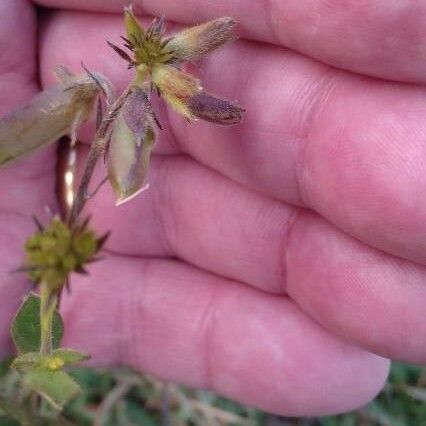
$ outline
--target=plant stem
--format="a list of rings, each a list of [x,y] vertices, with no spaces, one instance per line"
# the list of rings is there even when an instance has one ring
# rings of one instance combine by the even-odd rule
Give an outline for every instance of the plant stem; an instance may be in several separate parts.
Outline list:
[[[131,83],[120,97],[110,104],[102,120],[90,149],[83,174],[76,196],[68,214],[67,221],[71,226],[77,223],[80,214],[85,204],[89,198],[88,188],[96,165],[99,158],[105,151],[111,134],[111,126],[115,117],[133,88]],[[50,289],[47,283],[43,282],[40,287],[40,296],[41,300],[40,307],[40,316],[41,338],[40,353],[45,356],[51,355],[53,350],[52,341],[53,316],[58,304],[58,292]]]
[[[106,150],[110,137],[112,131],[111,126],[116,116],[132,89],[132,83],[127,88],[113,104],[109,106],[96,133],[95,138],[91,146],[85,166],[82,178],[72,207],[68,217],[68,222],[71,226],[76,223],[81,212],[85,204],[90,197],[89,192],[89,185],[94,172],[95,167],[99,158]]]
[[[52,293],[47,283],[43,282],[41,285],[40,296],[41,300],[40,307],[40,315],[41,337],[40,353],[43,355],[50,355],[53,349],[52,342],[52,338],[53,318],[54,314],[57,304],[58,299],[56,293]]]
[[[116,403],[128,393],[131,388],[139,383],[139,381],[125,380],[119,382],[116,387],[111,390],[103,400],[97,409],[95,418],[93,426],[99,426],[103,425],[106,418],[109,413]]]
[[[131,83],[121,95],[119,98],[109,105],[97,131],[89,152],[80,184],[75,198],[67,218],[68,224],[72,226],[76,224],[80,214],[85,204],[89,198],[89,185],[94,172],[95,167],[99,158],[105,151],[112,131],[111,126],[115,118],[126,99],[132,90],[133,84]],[[41,340],[40,351],[41,355],[49,355],[53,352],[52,341],[52,336],[53,316],[58,304],[58,293],[50,289],[47,283],[42,283],[40,291],[41,302],[40,307]]]

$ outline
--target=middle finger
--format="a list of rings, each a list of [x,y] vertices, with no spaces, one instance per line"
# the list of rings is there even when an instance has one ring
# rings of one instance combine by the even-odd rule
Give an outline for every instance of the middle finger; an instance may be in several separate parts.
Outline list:
[[[301,208],[293,207],[251,191],[185,156],[154,156],[149,179],[150,189],[141,196],[117,208],[113,207],[114,197],[109,186],[105,186],[88,205],[94,217],[94,224],[102,230],[112,229],[113,233],[106,247],[114,252],[136,256],[176,257],[188,263],[219,275],[239,281],[271,293],[289,293],[303,309],[328,329],[347,339],[383,356],[418,362],[426,361],[426,353],[423,342],[426,337],[426,327],[421,320],[426,298],[426,268],[386,254],[363,244],[328,223],[318,215]]]

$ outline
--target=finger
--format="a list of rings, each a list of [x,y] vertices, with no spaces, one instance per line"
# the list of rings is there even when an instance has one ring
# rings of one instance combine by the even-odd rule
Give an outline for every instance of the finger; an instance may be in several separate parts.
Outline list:
[[[287,269],[287,291],[296,302],[318,322],[344,338],[348,338],[377,353],[384,354],[392,358],[422,364],[426,364],[426,354],[424,343],[426,336],[426,328],[422,315],[426,301],[426,268],[370,249],[310,213],[303,213],[293,223],[289,238],[286,261]]]
[[[124,205],[115,208],[115,196],[109,184],[105,185],[87,205],[87,214],[93,217],[93,224],[101,235],[111,229],[112,234],[106,244],[107,249],[115,253],[137,256],[177,257],[201,268],[226,277],[244,282],[269,292],[282,293],[285,287],[283,258],[288,227],[296,209],[247,190],[237,184],[183,156],[154,156],[148,178],[149,190]],[[104,167],[99,167],[93,181],[100,182],[106,172]]]
[[[287,292],[311,315],[328,329],[346,339],[382,356],[418,363],[426,363],[424,342],[426,338],[426,326],[422,320],[426,295],[426,268],[385,254],[362,244],[326,223],[319,216],[252,192],[189,159],[171,156],[161,156],[153,162],[149,179],[150,189],[141,196],[118,208],[113,208],[114,197],[106,186],[89,205],[95,224],[101,231],[112,230],[112,236],[107,247],[113,251],[134,256],[143,255],[176,257],[213,273],[249,284],[267,292],[282,294]]]
[[[387,252],[426,264],[426,203],[416,195],[426,191],[425,165],[426,147],[422,139],[426,131],[423,118],[426,113],[426,91],[420,87],[380,82],[333,70],[289,52],[248,43],[241,43],[223,50],[203,66],[203,82],[208,89],[229,98],[238,98],[248,109],[242,126],[226,129],[204,123],[188,124],[174,113],[170,113],[170,125],[180,149],[199,161],[256,190],[291,203],[304,205],[317,211],[344,230],[363,241]],[[106,62],[103,56],[92,56],[90,52],[101,51],[98,34],[85,34],[84,41],[80,36],[90,17],[64,13],[53,19],[46,28],[43,56],[43,69],[49,69],[60,56],[64,63],[77,65],[77,58],[84,53],[76,47],[84,44],[88,49],[85,53],[95,68],[115,67],[121,62]],[[97,28],[102,34],[119,27],[114,18],[104,17]],[[58,34],[66,34],[64,48],[58,51],[48,40],[55,40]],[[129,77],[114,68],[113,77],[121,76],[118,80],[121,86]],[[173,145],[173,139],[168,135],[160,138],[163,144]]]
[[[108,257],[107,261],[91,267],[91,276],[73,280],[73,295],[64,299],[63,312],[68,325],[64,344],[86,350],[94,356],[94,363],[115,364],[126,363],[161,378],[197,387],[208,388],[246,404],[254,405],[266,410],[288,415],[315,415],[344,411],[362,405],[376,394],[384,382],[388,366],[387,361],[351,346],[328,334],[303,314],[286,298],[267,295],[238,284],[215,277],[176,262],[118,257]]]
[[[2,303],[0,314],[0,358],[10,351],[9,323],[28,285],[25,276],[10,273],[22,264],[22,248],[25,238],[35,229],[31,219],[32,214],[41,215],[47,205],[54,206],[53,172],[55,164],[52,152],[44,152],[0,169],[0,299]],[[2,21],[0,28],[0,115],[7,113],[16,106],[30,99],[37,91],[35,61],[36,53],[35,12],[26,0],[1,0],[0,5],[0,14]]]
[[[421,2],[403,2],[384,0],[370,1],[372,0],[332,0],[272,1],[256,0],[248,2],[243,0],[214,2],[191,0],[183,3],[172,0],[143,1],[142,6],[136,9],[146,14],[161,16],[164,12],[168,19],[187,24],[192,24],[224,15],[231,16],[238,20],[244,36],[294,49],[334,66],[374,76],[413,82],[424,82],[426,63],[424,32],[426,25],[426,5]],[[70,9],[87,10],[98,12],[121,12],[124,2],[115,0],[100,1],[96,0],[36,0],[43,5]]]

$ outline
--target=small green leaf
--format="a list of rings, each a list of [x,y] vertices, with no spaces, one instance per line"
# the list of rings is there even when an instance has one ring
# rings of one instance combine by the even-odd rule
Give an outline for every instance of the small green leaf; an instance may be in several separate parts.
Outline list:
[[[39,367],[25,374],[24,379],[26,386],[42,395],[45,399],[57,409],[61,409],[65,404],[79,393],[80,389],[79,385],[66,373],[63,371],[53,371],[43,367]]]
[[[39,316],[40,312],[40,297],[34,293],[30,293],[25,299],[21,305],[14,318],[11,327],[11,332],[13,340],[19,352],[19,353],[36,352],[40,350],[40,320]],[[63,322],[58,312],[56,311],[53,319],[52,342],[54,348],[58,348],[63,335]]]
[[[73,364],[90,359],[90,355],[75,350],[62,348],[54,350],[52,354],[47,356],[43,356],[38,352],[28,352],[19,356],[12,362],[11,367],[20,370],[27,371],[41,366],[46,368],[51,371],[60,370],[67,364]]]
[[[90,359],[90,355],[86,353],[71,349],[64,348],[60,348],[53,351],[52,356],[57,357],[63,360],[65,364],[73,364],[81,362]]]
[[[15,358],[11,365],[12,368],[23,370],[30,369],[40,362],[40,361],[42,357],[40,353],[38,352],[28,352],[26,353],[21,355]]]

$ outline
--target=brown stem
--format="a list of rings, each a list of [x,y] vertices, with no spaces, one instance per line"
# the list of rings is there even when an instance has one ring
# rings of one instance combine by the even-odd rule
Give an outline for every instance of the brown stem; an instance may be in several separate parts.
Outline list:
[[[122,94],[108,109],[96,133],[95,138],[91,146],[85,166],[82,178],[72,207],[68,217],[68,222],[71,226],[76,223],[80,214],[89,198],[89,185],[94,172],[95,167],[99,158],[105,151],[112,131],[111,126],[116,116],[132,89],[132,85],[130,85]]]

